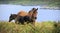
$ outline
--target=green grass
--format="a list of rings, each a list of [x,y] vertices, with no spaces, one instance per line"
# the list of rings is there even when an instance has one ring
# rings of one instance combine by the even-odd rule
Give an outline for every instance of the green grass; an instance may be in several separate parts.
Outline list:
[[[34,26],[30,24],[20,25],[22,24],[16,24],[12,22],[0,22],[0,33],[52,33],[54,29],[54,22],[48,22],[50,21],[46,22],[36,22],[35,25],[36,26]]]

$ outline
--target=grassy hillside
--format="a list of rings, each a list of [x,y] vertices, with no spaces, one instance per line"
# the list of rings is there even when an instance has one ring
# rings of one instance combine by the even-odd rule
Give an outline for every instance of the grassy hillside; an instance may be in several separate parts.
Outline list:
[[[50,33],[57,32],[54,30],[56,30],[54,26],[54,22],[36,22],[35,26],[33,26],[30,24],[20,25],[22,24],[16,24],[12,22],[0,22],[0,33]]]

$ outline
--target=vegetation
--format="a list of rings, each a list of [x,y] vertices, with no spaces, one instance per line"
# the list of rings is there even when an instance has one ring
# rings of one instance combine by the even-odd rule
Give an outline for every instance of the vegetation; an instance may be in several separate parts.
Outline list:
[[[60,33],[60,21],[54,23],[54,28],[53,33]]]
[[[60,0],[0,0],[0,4],[15,4],[26,5],[43,5],[54,6],[60,7]]]
[[[56,22],[53,22],[53,21],[47,21],[47,22],[37,22],[35,23],[35,26],[32,25],[30,24],[25,24],[26,25],[16,24],[12,22],[0,22],[0,33],[54,33],[54,32],[57,33],[57,31],[60,33],[59,31],[60,31],[60,27],[59,24],[57,24]],[[56,26],[59,26],[59,27],[56,27]],[[56,31],[56,30],[58,30]]]

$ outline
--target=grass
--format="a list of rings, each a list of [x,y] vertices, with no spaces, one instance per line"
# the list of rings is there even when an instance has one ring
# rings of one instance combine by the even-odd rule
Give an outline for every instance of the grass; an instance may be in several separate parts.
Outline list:
[[[46,22],[36,22],[35,25],[36,26],[34,26],[30,24],[20,25],[22,24],[16,24],[12,22],[0,22],[0,33],[53,33],[54,29],[54,22],[48,22],[50,21]]]

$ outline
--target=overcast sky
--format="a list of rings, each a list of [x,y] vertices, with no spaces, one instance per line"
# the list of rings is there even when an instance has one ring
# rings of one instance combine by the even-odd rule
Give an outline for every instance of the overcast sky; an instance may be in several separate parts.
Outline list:
[[[10,14],[13,13],[11,14],[16,14],[21,10],[23,10],[27,12],[33,8],[33,7],[38,8],[38,13],[36,22],[37,21],[39,22],[44,21],[55,21],[60,20],[60,16],[59,13],[60,15],[60,10],[52,10],[44,9],[40,9],[40,6],[27,6],[15,5],[0,5],[0,20],[8,21],[9,19]]]

